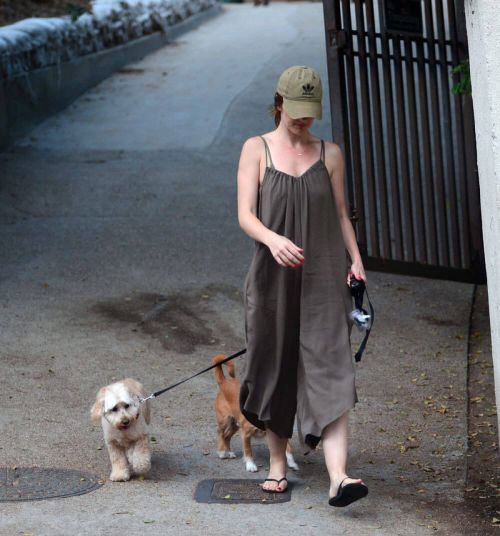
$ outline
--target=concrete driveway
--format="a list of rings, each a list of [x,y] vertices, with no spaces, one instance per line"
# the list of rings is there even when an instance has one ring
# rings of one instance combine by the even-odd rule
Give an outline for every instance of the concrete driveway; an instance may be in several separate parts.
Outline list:
[[[214,379],[209,373],[153,401],[153,469],[145,481],[109,483],[109,464],[100,430],[89,423],[89,410],[99,386],[130,375],[139,379],[152,391],[206,366],[214,353],[236,351],[244,344],[241,289],[253,246],[238,227],[236,215],[236,172],[240,147],[247,137],[273,129],[267,112],[278,76],[288,65],[306,63],[318,68],[327,84],[321,3],[274,3],[267,7],[225,5],[222,14],[138,63],[123,69],[45,123],[0,157],[1,338],[0,353],[0,466],[33,466],[81,469],[100,475],[105,484],[87,495],[45,501],[1,504],[0,534],[70,535],[169,534],[245,535],[258,533],[320,535],[487,534],[464,501],[467,438],[466,383],[468,321],[473,285],[369,272],[369,289],[378,317],[362,362],[356,365],[359,403],[351,413],[349,475],[365,479],[371,491],[366,499],[341,510],[327,506],[328,481],[320,451],[305,456],[295,442],[300,471],[289,476],[295,484],[291,502],[275,505],[203,505],[193,501],[193,492],[200,479],[256,477],[245,472],[242,460],[219,460],[215,455]],[[312,130],[321,137],[330,138],[329,112],[326,99],[324,117]],[[261,441],[255,448],[262,479],[267,465],[265,446]],[[353,331],[353,349],[361,337]],[[239,439],[234,447],[241,456]]]

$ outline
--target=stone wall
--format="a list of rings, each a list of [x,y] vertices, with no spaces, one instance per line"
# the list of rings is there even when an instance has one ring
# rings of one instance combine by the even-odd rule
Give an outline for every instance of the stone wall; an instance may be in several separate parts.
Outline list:
[[[41,19],[28,19],[0,28],[0,150],[6,147],[28,133],[35,125],[47,117],[63,109],[85,91],[128,63],[138,60],[164,45],[178,34],[195,27],[206,19],[220,12],[221,8],[216,0],[152,0],[143,3],[138,0],[119,1],[115,0],[96,0],[93,15],[86,14],[73,21],[68,17]]]
[[[75,58],[104,50],[159,31],[166,33],[170,27],[215,4],[217,0],[155,0],[147,2],[141,2],[137,0],[120,1],[112,0],[97,0],[94,4],[92,14],[84,14],[73,22],[69,16],[57,18],[31,18],[0,28],[0,77],[4,79],[11,78],[19,74],[69,61]]]

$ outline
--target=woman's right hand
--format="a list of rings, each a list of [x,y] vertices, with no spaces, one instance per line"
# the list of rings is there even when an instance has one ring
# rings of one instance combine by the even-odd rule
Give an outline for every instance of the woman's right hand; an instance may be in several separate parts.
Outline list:
[[[303,255],[303,249],[294,244],[293,242],[284,236],[273,233],[271,237],[266,244],[270,250],[274,258],[281,266],[297,268],[298,266],[302,265],[305,259]]]

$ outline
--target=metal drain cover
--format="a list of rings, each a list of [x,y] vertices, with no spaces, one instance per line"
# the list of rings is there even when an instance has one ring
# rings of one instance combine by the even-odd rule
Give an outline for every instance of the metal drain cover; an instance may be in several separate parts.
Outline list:
[[[88,493],[98,488],[103,484],[98,481],[98,477],[77,471],[64,469],[24,468],[10,468],[0,467],[0,502],[19,501],[31,501],[52,498],[73,496]]]
[[[263,480],[247,479],[208,479],[200,482],[196,489],[194,498],[197,502],[204,503],[250,503],[273,504],[291,501],[291,485],[290,481],[286,491],[282,493],[268,493],[263,491],[260,486]]]

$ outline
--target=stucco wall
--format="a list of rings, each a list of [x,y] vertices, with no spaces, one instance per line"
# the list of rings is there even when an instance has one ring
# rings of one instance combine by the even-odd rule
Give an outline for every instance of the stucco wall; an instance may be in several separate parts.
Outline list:
[[[500,2],[496,0],[465,0],[465,9],[468,39],[477,148],[478,168],[480,184],[483,235],[488,286],[489,309],[490,317],[497,407],[500,402],[500,88]]]

